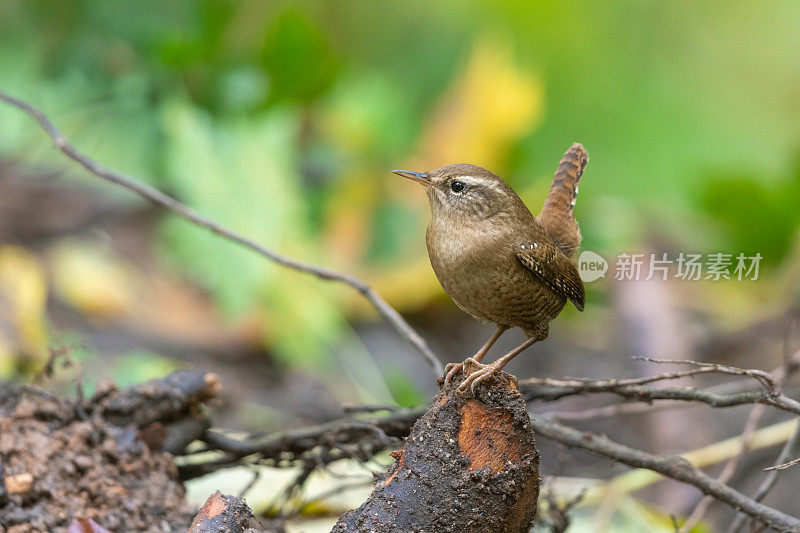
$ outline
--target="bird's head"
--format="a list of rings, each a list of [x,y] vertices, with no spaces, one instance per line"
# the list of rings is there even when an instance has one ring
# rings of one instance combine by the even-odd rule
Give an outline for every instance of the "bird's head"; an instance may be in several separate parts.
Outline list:
[[[514,192],[504,180],[488,170],[472,164],[452,164],[427,172],[418,172],[394,169],[393,173],[417,182],[424,186],[428,196],[434,216],[455,216],[465,219],[483,219],[491,217],[499,213],[511,211],[520,201]]]

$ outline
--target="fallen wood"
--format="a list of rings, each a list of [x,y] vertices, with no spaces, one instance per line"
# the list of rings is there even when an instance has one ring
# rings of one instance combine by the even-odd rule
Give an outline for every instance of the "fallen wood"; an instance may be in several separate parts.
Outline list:
[[[279,525],[275,526],[266,526],[255,519],[253,513],[242,498],[222,494],[218,491],[209,497],[192,522],[187,533],[285,533],[283,527]]]
[[[535,518],[540,481],[538,473],[539,457],[525,403],[516,386],[516,379],[504,372],[496,377],[481,384],[475,396],[456,392],[463,374],[441,390],[428,410],[414,425],[404,447],[392,455],[398,460],[383,480],[377,482],[370,498],[359,508],[342,515],[332,533],[372,531],[405,533],[426,531],[467,533],[490,532],[527,532]]]
[[[200,403],[216,396],[221,388],[219,377],[215,374],[189,370],[174,371],[165,377],[148,381],[119,391],[114,384],[106,382],[100,386],[90,401],[91,410],[100,414],[106,420],[120,426],[133,423],[142,428],[154,422],[168,422],[181,418]]]

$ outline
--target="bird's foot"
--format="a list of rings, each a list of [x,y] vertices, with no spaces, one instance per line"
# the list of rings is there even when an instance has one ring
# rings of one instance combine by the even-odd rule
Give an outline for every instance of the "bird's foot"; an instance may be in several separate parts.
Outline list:
[[[494,362],[489,364],[482,364],[472,360],[472,362],[477,364],[479,368],[470,373],[459,386],[459,392],[465,392],[468,386],[471,393],[474,395],[478,384],[489,378],[501,370],[502,366],[498,365]]]
[[[456,374],[463,369],[463,363],[450,363],[446,365],[445,370],[444,384],[446,385],[450,383],[455,375]]]
[[[452,381],[456,374],[463,370],[468,366],[470,367],[474,366],[483,367],[483,365],[472,357],[470,357],[459,363],[450,363],[445,367],[445,371],[444,384],[448,384]]]

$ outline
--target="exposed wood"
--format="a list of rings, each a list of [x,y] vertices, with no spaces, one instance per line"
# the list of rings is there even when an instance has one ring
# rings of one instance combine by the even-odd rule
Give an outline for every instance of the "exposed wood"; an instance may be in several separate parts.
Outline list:
[[[538,470],[539,458],[525,402],[516,387],[516,379],[503,373],[479,386],[476,397],[456,391],[464,375],[459,375],[440,392],[429,409],[414,425],[404,447],[392,455],[398,460],[383,480],[377,482],[371,497],[362,506],[343,515],[333,529],[334,533],[363,531],[404,532],[428,531],[469,533],[476,532],[527,532],[535,518],[540,481]]]
[[[192,522],[187,533],[284,533],[282,526],[272,527],[267,529],[255,519],[253,513],[242,498],[222,494],[218,491],[209,497]]]

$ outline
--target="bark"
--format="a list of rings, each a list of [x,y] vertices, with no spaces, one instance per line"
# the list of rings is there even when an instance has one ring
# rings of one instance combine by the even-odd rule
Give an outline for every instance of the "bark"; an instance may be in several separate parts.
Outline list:
[[[255,519],[252,511],[242,498],[222,494],[218,491],[209,497],[192,522],[187,533],[286,533],[281,525],[270,526],[260,523]]]
[[[480,532],[527,532],[535,519],[540,481],[538,472],[539,458],[526,405],[516,386],[516,379],[506,373],[502,374],[479,385],[476,396],[456,391],[462,376],[441,390],[426,413],[415,423],[403,449],[392,454],[398,460],[383,480],[377,482],[370,498],[360,507],[342,515],[332,533],[379,531],[384,533],[441,532],[475,533]]]
[[[181,420],[201,403],[217,396],[221,388],[219,377],[215,374],[189,370],[174,371],[164,378],[155,379],[119,391],[113,383],[102,383],[91,400],[91,408],[109,422],[122,426],[133,423],[141,429],[154,422],[168,423],[177,420]]]

